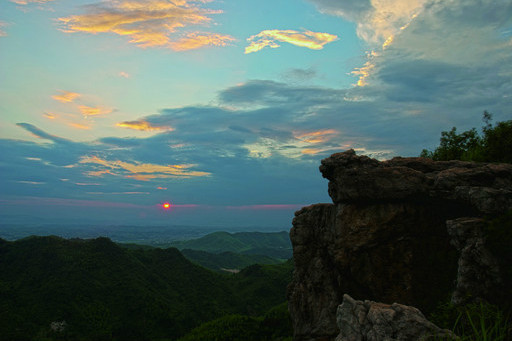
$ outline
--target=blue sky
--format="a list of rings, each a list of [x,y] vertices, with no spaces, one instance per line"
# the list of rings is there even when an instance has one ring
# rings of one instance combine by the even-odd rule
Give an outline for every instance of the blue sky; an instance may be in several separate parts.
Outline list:
[[[442,129],[480,127],[483,110],[492,112],[496,121],[512,119],[512,2],[503,0],[346,0],[281,0],[277,1],[223,0],[120,0],[114,1],[2,0],[0,10],[0,222],[13,223],[182,224],[213,226],[261,226],[290,227],[294,211],[307,204],[329,201],[326,182],[317,171],[322,158],[353,147],[359,153],[382,159],[398,156],[417,156],[423,148],[435,148]],[[172,202],[171,210],[162,209],[162,202]]]

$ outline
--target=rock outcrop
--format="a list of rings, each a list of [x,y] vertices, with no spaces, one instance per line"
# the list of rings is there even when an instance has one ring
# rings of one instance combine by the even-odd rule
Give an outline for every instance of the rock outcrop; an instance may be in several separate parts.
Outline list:
[[[451,238],[451,243],[459,252],[458,266],[456,286],[452,296],[452,303],[459,305],[464,304],[470,299],[495,299],[496,289],[501,287],[502,281],[497,260],[485,245],[484,227],[484,223],[483,219],[477,218],[461,218],[453,220],[447,221],[448,232]]]
[[[438,302],[445,300],[455,291],[457,277],[466,279],[457,285],[454,301],[468,295],[484,295],[490,291],[495,283],[499,283],[499,273],[491,257],[479,263],[473,255],[487,252],[481,242],[466,236],[476,232],[461,232],[466,229],[459,218],[466,217],[470,218],[502,213],[512,208],[512,165],[500,164],[480,164],[460,161],[438,162],[422,158],[396,158],[383,162],[364,156],[358,156],[352,150],[323,159],[320,169],[322,175],[329,180],[329,193],[334,203],[313,205],[296,212],[290,235],[294,250],[295,272],[288,291],[289,306],[296,340],[333,340],[340,333],[336,321],[336,311],[345,293],[357,299],[412,305],[427,313],[433,310]],[[482,276],[490,279],[474,291],[471,283]],[[466,255],[462,263],[471,265],[465,270],[459,268],[461,253]],[[451,221],[450,234],[447,229],[447,221]],[[458,240],[452,246],[450,236]],[[472,272],[475,268],[478,274]]]
[[[380,341],[384,340],[393,341],[409,341],[424,340],[430,338],[440,340],[455,340],[456,336],[449,330],[441,329],[426,319],[424,315],[417,309],[413,307],[395,303],[391,305],[373,302],[374,301],[356,301],[348,295],[344,295],[342,304],[338,307],[337,314],[337,324],[340,330],[340,334],[336,337],[336,341]]]

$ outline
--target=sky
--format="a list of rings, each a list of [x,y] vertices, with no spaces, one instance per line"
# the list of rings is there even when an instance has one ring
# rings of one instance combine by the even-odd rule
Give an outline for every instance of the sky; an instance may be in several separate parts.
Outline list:
[[[230,226],[289,228],[295,211],[306,205],[329,201],[326,181],[317,170],[323,157],[352,148],[358,153],[383,160],[398,156],[418,156],[423,148],[433,149],[439,142],[440,132],[455,126],[461,131],[480,126],[484,109],[492,113],[495,121],[512,120],[512,1],[506,0],[119,0],[113,1],[79,0],[0,0],[0,224],[196,225],[217,227]]]

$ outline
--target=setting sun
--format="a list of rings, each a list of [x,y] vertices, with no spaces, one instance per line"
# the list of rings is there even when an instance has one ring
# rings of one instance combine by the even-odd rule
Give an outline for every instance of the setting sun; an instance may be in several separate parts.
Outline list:
[[[169,202],[166,202],[162,205],[164,209],[169,209],[171,205],[170,204]]]

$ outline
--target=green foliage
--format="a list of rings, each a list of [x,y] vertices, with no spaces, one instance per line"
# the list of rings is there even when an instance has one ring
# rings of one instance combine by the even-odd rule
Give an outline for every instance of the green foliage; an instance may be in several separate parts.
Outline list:
[[[447,303],[440,306],[436,312],[431,315],[431,321],[443,328],[450,329],[459,337],[461,341],[507,341],[512,339],[512,325],[501,309],[494,305],[487,303],[479,302],[469,304],[461,307]]]
[[[512,120],[504,122],[499,122],[492,128],[484,128],[483,153],[486,161],[492,161],[512,163]]]
[[[253,317],[238,315],[229,315],[206,323],[196,328],[185,336],[179,339],[179,341],[272,341],[279,341],[291,340],[291,336],[293,332],[286,302],[273,308],[264,315],[259,317]]]
[[[510,287],[512,280],[512,236],[512,209],[506,213],[497,217],[487,217],[485,231],[486,246],[492,253],[498,261],[502,283],[501,289],[489,294],[488,302],[475,302],[462,306],[456,306],[450,303],[441,304],[430,316],[430,320],[441,327],[453,330],[463,341],[512,340],[512,322],[510,318],[512,314],[512,294]]]
[[[483,120],[485,124],[482,128],[482,135],[479,134],[475,128],[463,132],[458,134],[455,126],[449,131],[444,131],[441,133],[440,144],[434,151],[423,149],[420,156],[439,161],[457,160],[487,162],[501,162],[512,163],[512,120],[503,122],[499,122],[493,127],[491,123],[492,119],[492,115],[486,111],[483,113]]]
[[[499,266],[504,288],[496,293],[494,298],[497,304],[499,304],[504,309],[512,312],[512,290],[508,286],[512,284],[512,209],[505,214],[498,217],[488,220],[485,231],[486,235],[486,245],[496,258]]]
[[[279,264],[283,262],[281,260],[261,255],[248,255],[231,252],[225,252],[217,254],[196,250],[185,249],[180,251],[187,259],[209,269],[217,271],[221,271],[224,269],[241,269],[254,264]]]
[[[175,340],[197,326],[219,316],[250,313],[257,316],[285,300],[286,285],[291,279],[291,269],[293,265],[289,262],[282,265],[267,265],[252,271],[246,271],[233,275],[218,274],[190,262],[176,249],[149,249],[120,247],[104,237],[91,240],[68,240],[56,237],[31,237],[14,242],[0,241],[0,340],[127,340]],[[66,321],[65,331],[57,332],[51,329],[51,323]]]
[[[258,340],[258,331],[259,323],[257,319],[253,317],[238,315],[229,315],[206,323],[200,326],[179,340],[182,341],[235,341],[249,341]]]
[[[269,306],[274,306],[282,302],[286,299],[286,290],[287,286],[291,281],[293,270],[293,261],[290,260],[282,264],[276,265],[263,265],[255,264],[244,269],[239,273],[233,276],[233,290],[240,298],[237,310],[244,314],[253,315],[257,315],[266,311]]]

